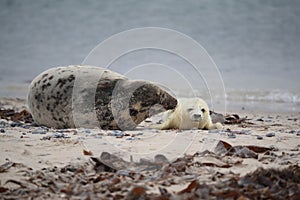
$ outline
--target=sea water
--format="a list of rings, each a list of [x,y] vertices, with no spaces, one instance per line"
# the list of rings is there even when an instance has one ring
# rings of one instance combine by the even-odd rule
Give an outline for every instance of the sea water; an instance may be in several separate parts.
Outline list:
[[[161,0],[145,1],[136,0],[120,1],[103,1],[43,0],[39,1],[31,0],[0,0],[0,96],[26,98],[28,85],[33,78],[43,71],[52,67],[73,64],[81,64],[92,49],[101,42],[113,35],[132,28],[151,27],[161,27],[176,30],[192,38],[204,47],[213,60],[221,76],[223,85],[217,84],[207,86],[206,81],[215,77],[202,77],[196,78],[180,75],[191,72],[190,65],[179,58],[165,52],[150,50],[143,50],[129,54],[112,63],[110,68],[121,73],[125,73],[131,78],[148,79],[159,83],[172,90],[177,96],[202,96],[215,110],[224,111],[253,111],[260,110],[274,112],[300,112],[300,89],[299,84],[300,64],[300,1],[294,0],[283,1],[279,0],[253,0],[249,1],[221,0],[179,1]],[[148,63],[157,63],[134,71],[129,69]],[[171,74],[164,65],[179,70],[179,73]],[[192,54],[194,49],[189,49]]]

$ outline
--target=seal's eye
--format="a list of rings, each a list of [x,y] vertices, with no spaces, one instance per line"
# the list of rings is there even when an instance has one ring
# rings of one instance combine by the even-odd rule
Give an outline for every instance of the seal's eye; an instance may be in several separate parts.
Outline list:
[[[194,110],[193,108],[188,108],[187,111],[190,112]]]
[[[203,108],[200,110],[204,113],[206,110]]]

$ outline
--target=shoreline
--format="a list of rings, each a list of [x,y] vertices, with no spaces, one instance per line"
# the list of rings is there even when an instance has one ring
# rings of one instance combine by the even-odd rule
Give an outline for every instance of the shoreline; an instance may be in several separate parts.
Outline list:
[[[202,94],[201,98],[207,101],[210,108],[215,111],[223,114],[230,113],[252,113],[254,114],[258,112],[264,114],[281,114],[300,113],[300,91],[296,90],[264,89],[266,90],[258,89],[254,90],[246,89],[244,90],[240,89],[227,88],[225,91],[225,97],[218,96],[216,91],[216,96],[209,96],[209,93],[207,93],[207,89],[203,89],[203,91],[194,91],[193,95],[194,94]],[[4,99],[6,98],[12,100],[15,98],[23,99],[27,99],[28,88],[30,84],[29,82],[23,83],[18,83],[18,82],[11,84],[0,80],[0,99]],[[183,97],[189,97],[185,91],[177,91],[176,94]],[[220,99],[225,102],[221,102],[215,99]],[[219,93],[223,95],[223,92]]]

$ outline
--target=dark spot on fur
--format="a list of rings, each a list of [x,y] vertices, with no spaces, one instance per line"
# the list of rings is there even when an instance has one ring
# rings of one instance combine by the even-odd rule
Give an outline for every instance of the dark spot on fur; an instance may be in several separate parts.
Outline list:
[[[130,116],[136,116],[138,113],[139,112],[135,109],[130,109],[129,112],[130,112]]]
[[[59,78],[57,82],[56,86],[59,86],[59,88],[63,88],[61,87],[66,84],[66,79]]]
[[[49,83],[42,85],[42,91],[46,89],[48,87],[52,85]]]
[[[50,108],[50,104],[47,104],[46,110],[47,109],[49,112]]]
[[[66,86],[67,81],[70,82],[72,82],[75,78],[75,76],[73,75],[71,75],[67,78],[59,78],[56,85],[57,86],[60,88],[62,88],[65,84]],[[72,87],[71,85],[70,87]],[[68,89],[68,86],[67,87]]]
[[[35,100],[36,100],[40,102],[42,98],[41,94],[37,94],[34,96]]]
[[[70,75],[68,78],[68,82],[69,80],[70,82],[74,80],[75,78],[75,76],[74,75]]]
[[[42,77],[42,79],[48,76],[48,74],[44,74]]]
[[[54,76],[53,75],[48,78],[50,80],[52,80]]]

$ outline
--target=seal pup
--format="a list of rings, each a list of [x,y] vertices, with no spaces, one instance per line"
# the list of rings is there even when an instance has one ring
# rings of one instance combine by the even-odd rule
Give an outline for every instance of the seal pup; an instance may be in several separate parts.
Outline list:
[[[164,113],[164,121],[160,124],[154,125],[149,128],[152,128],[164,130],[167,129],[179,129],[183,130],[190,129],[204,129],[208,130],[213,129],[222,129],[222,124],[218,122],[213,124],[210,114],[209,108],[207,104],[203,99],[199,98],[178,98],[178,104],[174,110],[169,110]]]

